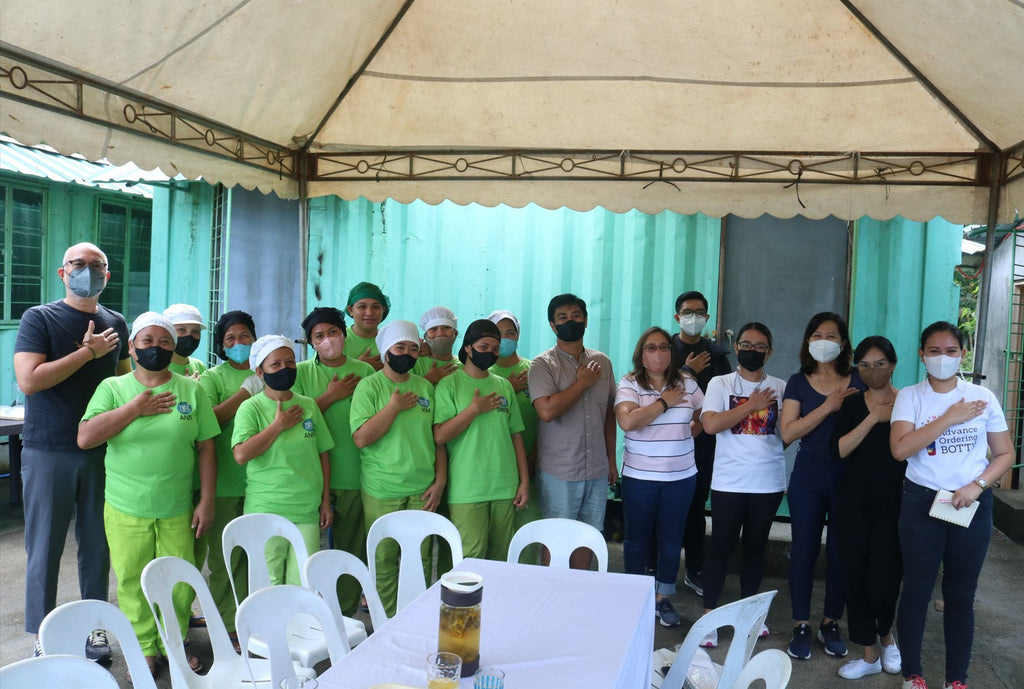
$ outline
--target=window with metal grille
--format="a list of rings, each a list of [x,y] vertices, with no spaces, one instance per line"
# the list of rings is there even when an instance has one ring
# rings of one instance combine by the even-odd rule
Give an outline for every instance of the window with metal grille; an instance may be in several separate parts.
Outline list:
[[[0,321],[16,321],[30,307],[41,303],[43,295],[43,276],[45,217],[46,193],[41,189],[0,182],[0,222],[2,226],[3,243],[0,247],[0,263],[3,273],[0,295]]]
[[[222,314],[226,298],[227,272],[227,231],[230,194],[221,184],[217,184],[213,191],[213,224],[211,234],[211,281],[210,286],[209,317],[211,323],[216,323]],[[212,367],[220,362],[211,348],[208,365]]]
[[[1006,377],[1004,383],[1004,410],[1014,445],[1016,458],[1013,464],[1018,464],[1024,461],[1024,382],[1024,231],[1017,231],[1011,238],[1013,242],[1013,283],[1011,296],[1010,317],[1006,355]],[[1020,487],[1020,468],[1013,471],[1012,481],[1013,487]]]
[[[108,257],[110,279],[100,298],[101,303],[108,307],[121,312],[129,322],[149,308],[152,212],[149,208],[104,200],[99,203],[96,243]]]

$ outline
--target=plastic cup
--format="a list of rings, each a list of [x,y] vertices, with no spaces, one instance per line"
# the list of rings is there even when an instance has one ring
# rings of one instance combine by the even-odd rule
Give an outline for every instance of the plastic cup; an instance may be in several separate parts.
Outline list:
[[[505,674],[502,670],[492,667],[490,668],[482,668],[477,671],[474,676],[474,689],[504,689],[504,680]]]
[[[427,656],[427,689],[457,689],[461,675],[462,659],[457,654],[446,652],[439,652]]]
[[[279,685],[279,689],[317,689],[318,685],[317,679],[303,676],[289,675],[282,679]]]

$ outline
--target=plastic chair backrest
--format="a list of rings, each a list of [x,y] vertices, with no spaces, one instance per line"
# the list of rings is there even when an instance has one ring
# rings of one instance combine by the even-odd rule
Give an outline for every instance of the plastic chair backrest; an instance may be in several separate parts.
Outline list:
[[[66,603],[52,610],[43,620],[39,629],[40,644],[45,655],[65,654],[84,658],[86,639],[94,629],[103,629],[118,641],[126,664],[135,680],[135,689],[156,689],[156,685],[148,669],[143,652],[129,620],[117,607],[106,601],[85,599]]]
[[[6,689],[57,687],[64,689],[118,689],[117,681],[110,673],[96,663],[75,655],[44,655],[44,656],[25,659],[0,668],[0,686]],[[84,650],[84,639],[81,646]]]
[[[142,589],[156,621],[157,629],[168,655],[172,687],[179,688],[202,689],[218,689],[235,686],[251,679],[249,668],[234,649],[226,628],[202,574],[190,563],[180,558],[165,556],[152,560],[143,570],[141,577]],[[206,619],[207,631],[213,653],[213,661],[205,675],[198,675],[189,668],[188,657],[174,611],[172,591],[179,582],[192,587]],[[160,616],[159,611],[164,611],[166,618]],[[133,678],[139,675],[133,670]]]
[[[777,649],[767,649],[751,657],[740,673],[732,689],[748,689],[756,680],[763,680],[767,689],[785,689],[789,682],[792,671],[792,663],[789,657],[784,651]]]
[[[374,631],[378,630],[388,619],[382,603],[376,589],[375,580],[371,577],[368,567],[356,556],[348,552],[340,550],[324,550],[309,556],[303,569],[303,579],[307,587],[320,594],[328,604],[340,629],[343,625],[343,615],[337,595],[337,580],[345,574],[354,577],[360,584],[369,609]]]
[[[576,520],[563,518],[549,518],[534,521],[523,525],[513,536],[509,549],[508,562],[517,563],[522,552],[526,547],[534,543],[542,543],[550,553],[550,566],[558,568],[568,568],[570,555],[578,548],[585,547],[591,550],[597,558],[599,571],[606,572],[608,565],[608,551],[607,544],[601,532],[590,525]]]
[[[402,510],[383,515],[372,523],[367,534],[367,554],[371,579],[376,583],[376,554],[378,545],[387,538],[397,540],[400,550],[399,575],[396,610],[400,610],[428,587],[424,578],[420,550],[423,540],[434,535],[444,538],[449,544],[452,552],[453,566],[464,560],[461,536],[454,524],[446,518],[433,512],[421,510]]]
[[[710,611],[697,620],[691,627],[677,653],[674,661],[662,684],[662,689],[682,689],[687,672],[700,643],[707,634],[722,627],[732,627],[734,631],[720,676],[718,687],[733,688],[741,671],[750,658],[762,625],[768,614],[771,603],[778,591],[774,590],[742,599]]]
[[[222,546],[224,562],[231,562],[231,554],[236,547],[241,547],[247,556],[248,587],[250,592],[270,586],[270,574],[267,566],[265,549],[268,540],[276,535],[288,540],[297,558],[300,571],[309,555],[303,537],[297,526],[286,518],[277,515],[262,513],[240,515],[225,526],[222,537]],[[235,581],[229,576],[236,604],[240,603]]]
[[[331,665],[336,665],[349,650],[348,642],[339,631],[334,616],[327,603],[318,593],[306,588],[290,585],[279,585],[261,589],[252,593],[239,605],[236,615],[236,628],[246,661],[250,660],[249,641],[253,636],[262,639],[267,648],[271,671],[271,687],[278,687],[284,678],[294,673],[290,650],[288,645],[287,622],[295,615],[300,613],[311,616],[317,620],[326,640]]]

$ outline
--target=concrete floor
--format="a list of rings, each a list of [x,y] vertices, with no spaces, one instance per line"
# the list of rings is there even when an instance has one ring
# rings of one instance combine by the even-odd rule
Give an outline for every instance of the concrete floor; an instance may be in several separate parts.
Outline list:
[[[1024,686],[1024,662],[1022,622],[1024,613],[1024,543],[1012,541],[997,531],[994,535],[977,596],[977,624],[970,683],[975,689],[1009,689]],[[25,570],[25,555],[23,545],[23,519],[20,509],[7,506],[6,481],[0,481],[0,665],[30,656],[32,648],[32,636],[24,632],[23,602]],[[768,620],[771,637],[758,643],[758,648],[786,648],[791,630],[788,593],[785,577],[785,555],[788,526],[779,524],[773,531],[767,575],[761,590],[779,589]],[[900,677],[882,674],[852,682],[837,678],[836,669],[845,661],[826,656],[816,642],[811,660],[805,662],[795,661],[790,688],[809,689],[855,686],[865,689],[894,689],[901,686]],[[679,591],[672,599],[684,625],[670,630],[656,624],[655,648],[673,647],[681,642],[688,626],[702,614],[701,600],[680,582]],[[943,663],[942,614],[930,610],[925,640],[925,670],[932,687],[941,687]],[[64,555],[58,598],[58,603],[75,599],[78,587],[74,567],[76,545],[70,535]],[[204,630],[192,630],[194,653],[208,664],[211,656]],[[610,571],[622,571],[622,544],[610,545]],[[122,687],[130,687],[122,659],[116,654],[112,671]],[[730,601],[739,597],[736,576],[729,577],[722,601]],[[723,635],[719,648],[710,653],[719,663],[724,659],[729,635]],[[820,612],[823,594],[820,578],[815,593],[813,610]],[[157,679],[160,689],[171,687],[166,669]],[[116,588],[111,577],[111,599]]]

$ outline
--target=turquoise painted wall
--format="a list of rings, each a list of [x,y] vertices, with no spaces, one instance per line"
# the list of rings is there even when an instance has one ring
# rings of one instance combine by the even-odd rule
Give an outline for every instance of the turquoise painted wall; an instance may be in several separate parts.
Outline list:
[[[953,281],[954,267],[961,262],[962,227],[937,218],[925,223],[909,221],[901,218],[884,221],[863,218],[855,224],[850,319],[851,335],[854,345],[866,336],[880,334],[889,338],[894,344],[899,359],[894,380],[898,388],[923,380],[924,368],[917,356],[921,331],[928,325],[938,320],[957,321],[959,289]]]
[[[324,197],[310,201],[309,282],[307,286],[307,306],[344,305],[350,287],[363,279],[380,284],[392,303],[392,317],[416,322],[425,310],[440,303],[451,308],[459,318],[461,328],[499,308],[511,309],[522,321],[521,353],[531,357],[555,344],[545,313],[550,297],[570,291],[587,301],[590,322],[585,344],[610,354],[617,377],[625,373],[638,335],[650,325],[660,325],[672,331],[678,328],[672,319],[675,296],[688,289],[700,289],[708,296],[713,311],[717,305],[720,221],[702,216],[683,216],[668,212],[650,216],[636,211],[618,215],[601,209],[580,213],[564,209],[548,210],[532,205],[519,210],[444,203],[438,205],[356,202]]]

